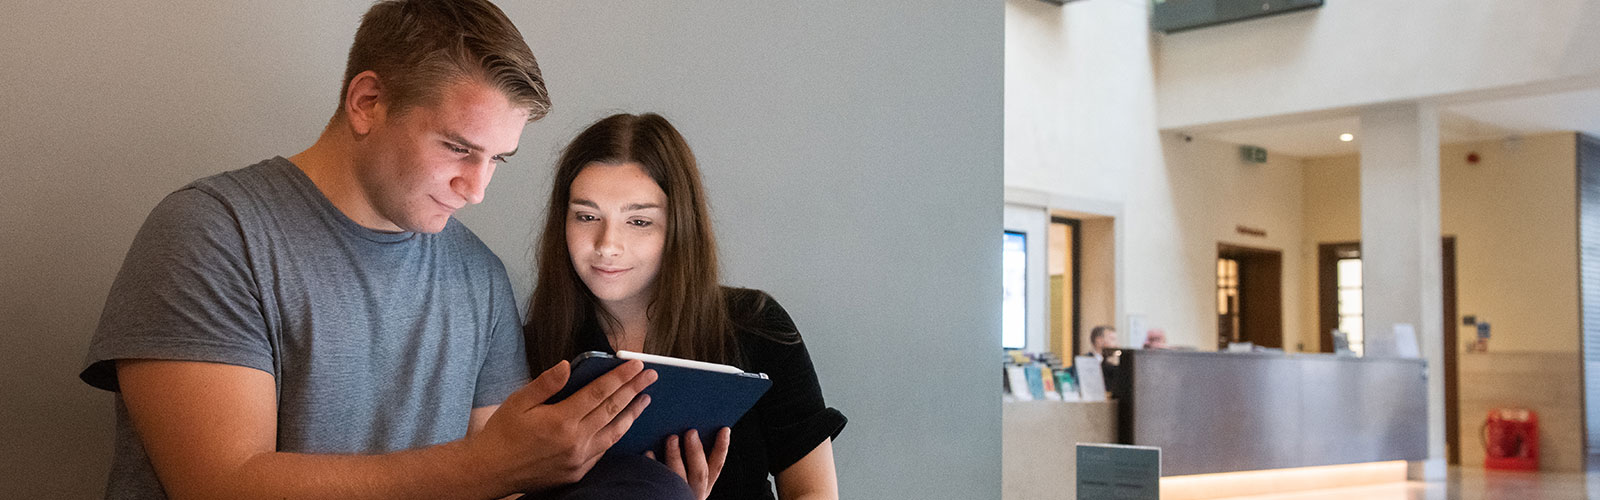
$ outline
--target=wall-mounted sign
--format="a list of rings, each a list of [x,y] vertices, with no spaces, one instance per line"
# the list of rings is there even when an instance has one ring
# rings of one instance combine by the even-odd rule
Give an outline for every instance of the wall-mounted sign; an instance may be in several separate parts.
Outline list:
[[[1236,232],[1243,235],[1259,237],[1266,237],[1267,235],[1266,230],[1242,225],[1236,225]]]

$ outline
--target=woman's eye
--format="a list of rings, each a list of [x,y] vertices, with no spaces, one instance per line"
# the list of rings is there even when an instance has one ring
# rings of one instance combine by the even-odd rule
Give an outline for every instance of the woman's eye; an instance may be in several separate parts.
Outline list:
[[[576,220],[584,222],[589,222],[598,219],[592,215],[588,214],[577,214],[575,217]]]
[[[648,227],[653,224],[648,220],[641,220],[637,219],[629,221],[629,223],[637,227]]]

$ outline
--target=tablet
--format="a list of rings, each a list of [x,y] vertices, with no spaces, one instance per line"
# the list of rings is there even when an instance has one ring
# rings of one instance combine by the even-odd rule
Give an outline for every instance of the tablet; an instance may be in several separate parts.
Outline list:
[[[651,397],[651,402],[622,438],[609,451],[639,455],[647,451],[654,451],[661,456],[666,437],[683,434],[690,429],[697,429],[707,454],[715,442],[716,432],[723,427],[732,427],[772,385],[766,374],[744,372],[736,367],[672,357],[620,351],[616,356],[596,350],[578,355],[571,364],[571,375],[564,388],[545,402],[559,402],[629,359],[638,359],[645,362],[645,367],[656,371],[659,378],[642,392]]]

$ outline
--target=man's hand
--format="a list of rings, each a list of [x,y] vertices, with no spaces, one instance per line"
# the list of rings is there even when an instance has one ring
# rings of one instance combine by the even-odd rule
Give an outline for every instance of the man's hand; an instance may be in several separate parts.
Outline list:
[[[578,481],[612,445],[623,436],[648,403],[648,396],[638,397],[642,390],[657,379],[654,370],[644,370],[642,361],[630,361],[619,366],[559,403],[548,405],[543,403],[564,386],[570,375],[570,365],[563,361],[508,397],[480,431],[467,437],[466,442],[473,455],[487,468],[501,471],[514,490],[538,491]]]
[[[725,426],[719,431],[709,458],[703,451],[703,445],[696,430],[692,429],[685,433],[681,440],[678,435],[669,437],[665,446],[665,464],[687,482],[698,499],[706,499],[718,478],[725,461],[731,438],[731,430]],[[653,452],[647,451],[646,456],[652,459],[656,459]]]

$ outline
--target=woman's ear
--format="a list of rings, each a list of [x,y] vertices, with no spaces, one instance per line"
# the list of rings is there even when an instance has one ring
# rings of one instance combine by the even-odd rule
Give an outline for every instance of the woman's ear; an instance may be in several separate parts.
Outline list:
[[[382,82],[374,71],[369,70],[360,73],[352,78],[346,90],[342,108],[353,134],[357,136],[363,136],[371,132],[375,125],[382,122],[386,116],[387,107],[383,102],[383,89]]]

